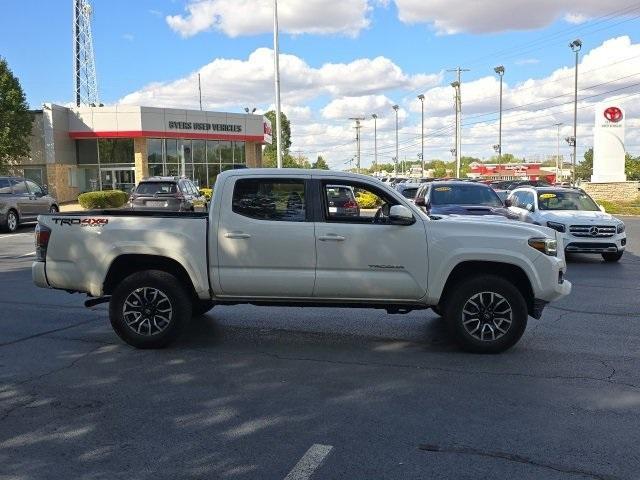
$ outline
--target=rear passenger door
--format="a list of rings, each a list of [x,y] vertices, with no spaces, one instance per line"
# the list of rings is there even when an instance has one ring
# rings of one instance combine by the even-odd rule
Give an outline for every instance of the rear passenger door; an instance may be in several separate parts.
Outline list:
[[[248,297],[304,298],[312,296],[315,278],[316,259],[314,225],[310,218],[309,200],[309,176],[302,175],[298,177],[253,176],[231,177],[223,184],[222,202],[220,206],[220,218],[217,230],[219,286],[224,296]]]
[[[34,211],[36,215],[44,213],[48,213],[49,209],[49,200],[44,195],[42,188],[34,182],[26,179],[27,188],[28,187]]]
[[[28,220],[33,219],[37,214],[33,199],[36,197],[32,197],[28,189],[25,181],[21,179],[12,179],[11,181],[13,189],[13,194],[16,200],[16,204],[18,208],[18,213],[21,220]]]

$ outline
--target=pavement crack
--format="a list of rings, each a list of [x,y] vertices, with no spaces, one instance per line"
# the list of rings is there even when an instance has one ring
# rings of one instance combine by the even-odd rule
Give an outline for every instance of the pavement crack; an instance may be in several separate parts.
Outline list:
[[[42,332],[28,336],[13,340],[8,342],[0,343],[0,348],[3,347],[16,344],[36,338],[45,336],[54,333],[70,329],[100,320],[101,319],[90,319],[92,320],[87,320],[70,325],[63,327]]]
[[[557,306],[555,305],[550,305],[546,308],[550,309],[562,311],[570,313],[575,313],[595,315],[610,316],[619,317],[636,318],[640,318],[640,315],[636,312],[610,312],[590,311]]]
[[[551,463],[546,463],[520,455],[506,452],[477,449],[472,447],[464,446],[443,446],[432,444],[420,444],[417,449],[430,452],[479,456],[505,460],[510,462],[519,463],[567,474],[577,475],[598,480],[618,480],[621,478],[615,476]]]

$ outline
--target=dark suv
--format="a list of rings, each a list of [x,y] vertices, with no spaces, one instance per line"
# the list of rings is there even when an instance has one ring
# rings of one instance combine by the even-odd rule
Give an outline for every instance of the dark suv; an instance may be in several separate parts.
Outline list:
[[[185,178],[167,177],[152,177],[141,180],[131,195],[129,201],[129,207],[136,210],[164,210],[184,212],[199,210],[206,210],[207,203],[204,195],[192,181]]]
[[[47,190],[34,182],[20,177],[14,177],[0,176],[0,230],[10,232],[14,232],[20,223],[31,222],[36,222],[38,214],[47,213],[55,213],[59,211],[58,205],[56,200],[48,194]]]

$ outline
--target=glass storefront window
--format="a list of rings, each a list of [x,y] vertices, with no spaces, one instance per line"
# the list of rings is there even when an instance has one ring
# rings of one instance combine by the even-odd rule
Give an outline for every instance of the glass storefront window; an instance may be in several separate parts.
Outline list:
[[[196,185],[200,188],[207,187],[208,183],[207,170],[207,164],[198,164],[194,163],[194,171],[192,179]]]
[[[179,141],[179,158],[184,152],[184,160],[187,164],[191,162],[192,160],[192,151],[191,140],[187,140],[183,139]]]
[[[180,176],[181,174],[181,165],[176,163],[175,164],[171,164],[167,163],[165,167],[165,174],[168,176]]]
[[[81,193],[93,191],[96,191],[100,189],[99,178],[99,171],[97,166],[93,167],[80,167],[77,172],[78,188]]]
[[[163,164],[161,163],[153,163],[155,164],[150,163],[149,166],[149,176],[162,176],[163,174]]]
[[[134,163],[134,144],[133,139],[98,139],[98,145],[99,163],[102,165],[120,163]]]
[[[232,164],[233,162],[233,151],[231,142],[225,141],[221,141],[219,145],[221,157],[221,163],[225,163]]]
[[[147,139],[147,156],[149,164],[154,163],[162,163],[163,161],[162,143],[163,143],[162,139]]]
[[[206,163],[206,140],[193,140],[192,145],[192,155],[193,163]]]
[[[220,155],[219,142],[217,141],[210,140],[206,142],[207,148],[207,164],[220,164]]]
[[[245,158],[245,143],[243,142],[233,142],[234,154],[234,164],[244,164],[246,163]]]
[[[177,140],[173,139],[166,139],[166,163],[177,163],[179,160],[178,153]]]
[[[214,165],[210,164],[209,166],[208,164],[208,181],[207,186],[208,184],[209,188],[213,188],[214,185],[217,177],[220,172],[220,166],[218,165]]]
[[[86,140],[76,140],[76,148],[77,164],[98,164],[98,143],[96,139],[90,139]]]

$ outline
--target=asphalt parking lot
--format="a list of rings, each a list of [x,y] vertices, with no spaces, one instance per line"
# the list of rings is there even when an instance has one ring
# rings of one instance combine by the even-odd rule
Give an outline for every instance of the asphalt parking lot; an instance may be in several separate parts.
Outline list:
[[[17,235],[0,235],[0,479],[307,479],[508,479],[640,479],[640,219],[625,218],[630,244],[620,264],[604,264],[598,256],[571,256],[568,277],[575,284],[572,296],[548,308],[540,321],[531,319],[525,337],[512,351],[492,357],[460,353],[451,342],[440,319],[430,311],[396,316],[373,310],[219,307],[193,323],[178,344],[163,351],[137,351],[121,343],[108,324],[105,305],[85,310],[82,296],[38,289],[31,284],[30,269],[33,253],[32,227],[22,227]]]

